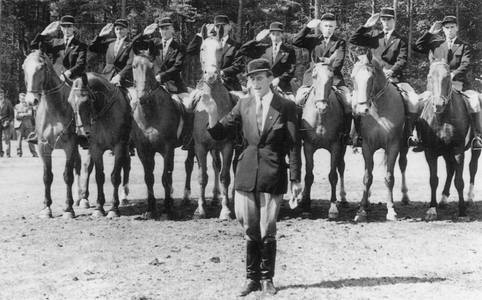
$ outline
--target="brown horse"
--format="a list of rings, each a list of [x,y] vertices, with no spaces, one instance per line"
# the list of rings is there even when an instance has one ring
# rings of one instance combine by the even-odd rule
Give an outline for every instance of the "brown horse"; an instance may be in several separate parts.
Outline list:
[[[50,207],[52,203],[51,194],[51,186],[53,181],[52,164],[52,153],[54,149],[63,149],[66,155],[66,162],[63,176],[67,186],[66,205],[63,216],[65,218],[72,218],[76,216],[72,206],[74,202],[72,188],[75,179],[79,179],[80,175],[81,161],[76,140],[77,136],[76,131],[73,111],[67,100],[70,91],[70,87],[62,81],[56,74],[50,59],[40,50],[36,50],[29,54],[23,63],[23,67],[27,91],[26,96],[26,100],[29,105],[38,105],[36,117],[36,131],[38,135],[39,142],[38,147],[40,156],[42,160],[44,168],[44,173],[43,178],[45,189],[44,207],[40,214],[40,218],[47,218],[52,217],[52,212]]]
[[[398,155],[400,154],[399,163],[402,174],[402,191],[404,195],[402,201],[408,202],[405,174],[407,163],[406,157],[408,150],[402,143],[405,114],[405,108],[401,94],[397,89],[385,76],[379,58],[373,57],[369,51],[368,54],[360,56],[358,61],[354,66],[352,73],[355,88],[353,94],[353,99],[356,103],[356,112],[361,115],[361,122],[362,150],[365,163],[364,190],[359,210],[354,221],[366,221],[366,209],[369,203],[370,189],[373,181],[374,153],[379,149],[385,149],[385,158],[386,170],[385,182],[388,189],[387,207],[388,211],[386,218],[393,221],[398,219],[394,207],[393,195],[394,177],[394,166]]]
[[[198,178],[200,186],[200,197],[198,201],[198,207],[194,214],[194,218],[205,218],[204,204],[206,204],[205,195],[205,190],[208,182],[207,165],[207,155],[210,151],[213,158],[213,166],[215,173],[215,187],[213,193],[213,205],[216,201],[219,194],[219,181],[221,182],[222,188],[222,197],[221,201],[222,207],[219,218],[222,219],[230,219],[229,185],[231,180],[230,171],[234,150],[234,134],[223,140],[215,141],[207,131],[208,115],[199,104],[195,111],[193,135],[195,142],[196,157],[199,165],[199,173]],[[217,102],[218,112],[222,118],[231,111],[235,104],[232,100],[229,92],[222,83],[219,69],[222,47],[221,38],[223,35],[223,29],[218,30],[217,35],[213,36],[208,36],[207,28],[203,25],[202,30],[203,42],[201,46],[201,52],[200,56],[203,71],[202,86],[201,88],[203,92],[210,95]],[[221,164],[220,152],[222,156],[222,162]]]
[[[187,133],[183,124],[181,107],[174,101],[169,93],[156,81],[153,69],[153,62],[154,58],[149,54],[153,51],[144,52],[134,49],[136,55],[133,60],[133,76],[138,99],[133,108],[133,126],[134,138],[139,157],[143,165],[148,193],[148,206],[145,218],[154,218],[158,217],[156,202],[153,190],[154,181],[155,155],[157,151],[164,157],[164,169],[162,177],[162,183],[165,190],[164,206],[160,214],[172,218],[172,174],[174,167],[175,148],[181,146],[183,138]],[[184,200],[188,201],[191,188],[190,184],[194,161],[194,150],[190,148],[185,162],[186,176],[184,195]]]
[[[427,84],[431,97],[426,103],[417,126],[421,135],[422,142],[425,149],[425,155],[430,171],[431,200],[429,209],[426,215],[426,220],[437,220],[437,206],[436,191],[438,186],[437,161],[439,156],[443,156],[446,164],[447,177],[442,194],[441,207],[445,204],[449,194],[452,179],[455,173],[454,183],[459,195],[459,221],[469,221],[463,194],[464,184],[463,175],[465,150],[471,145],[468,145],[470,134],[470,118],[468,106],[462,96],[452,88],[450,70],[449,65],[444,61],[436,61],[431,64]],[[473,198],[473,187],[480,151],[472,151],[472,156],[470,164],[471,189],[469,193],[469,198]]]
[[[119,217],[119,187],[121,183],[121,170],[124,170],[123,187],[123,194],[128,194],[128,188],[130,165],[130,157],[128,153],[128,143],[132,125],[131,111],[128,99],[122,91],[99,74],[93,73],[86,73],[74,81],[69,97],[69,101],[74,111],[77,129],[87,134],[89,138],[89,149],[86,162],[84,166],[85,179],[82,191],[82,197],[88,199],[89,194],[88,183],[94,164],[96,169],[97,197],[97,204],[93,216],[100,217],[105,215],[104,206],[105,202],[104,187],[105,177],[104,172],[103,155],[106,150],[113,150],[115,161],[111,177],[111,181],[114,187],[113,198],[113,204],[107,217]]]
[[[299,205],[303,210],[303,217],[308,218],[311,216],[311,188],[314,181],[313,169],[314,167],[314,153],[319,149],[325,149],[329,151],[331,155],[329,179],[331,187],[331,206],[329,212],[329,218],[337,218],[338,214],[336,192],[336,187],[338,179],[337,170],[340,176],[340,194],[342,201],[346,204],[346,193],[344,187],[344,174],[345,166],[344,157],[347,147],[343,145],[341,137],[343,129],[343,109],[332,87],[334,77],[332,65],[334,57],[315,64],[312,75],[313,79],[313,84],[308,98],[302,105],[301,132],[306,163],[305,187],[303,198]]]

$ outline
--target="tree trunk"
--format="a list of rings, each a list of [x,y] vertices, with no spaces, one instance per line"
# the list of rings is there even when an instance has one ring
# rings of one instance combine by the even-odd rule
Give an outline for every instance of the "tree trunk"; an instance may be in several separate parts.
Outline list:
[[[371,6],[372,10],[372,14],[375,14],[376,12],[376,0],[372,0],[372,5]]]
[[[407,7],[408,5],[407,11],[408,9],[409,21],[409,26],[408,45],[408,59],[410,62],[412,51],[412,47],[413,29],[413,10],[412,12],[413,4],[413,0],[408,0]]]
[[[393,0],[393,5],[395,17],[395,22],[397,18],[398,3],[398,0]]]
[[[238,12],[237,21],[237,31],[236,35],[237,41],[241,42],[242,40],[243,19],[242,17],[243,13],[243,0],[239,0]]]
[[[322,0],[315,0],[315,6],[314,19],[319,19],[321,18],[321,14]],[[321,34],[319,27],[316,27],[315,30],[316,34]]]

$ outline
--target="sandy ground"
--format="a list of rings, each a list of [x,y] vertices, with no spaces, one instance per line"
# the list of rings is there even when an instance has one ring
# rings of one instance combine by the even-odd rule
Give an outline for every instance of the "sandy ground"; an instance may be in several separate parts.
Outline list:
[[[143,172],[138,156],[132,162],[130,204],[121,208],[122,217],[113,219],[89,217],[94,209],[75,208],[77,217],[69,221],[61,218],[65,193],[62,177],[64,156],[60,149],[54,152],[53,219],[42,220],[37,217],[43,201],[42,163],[40,159],[32,158],[24,144],[24,156],[0,159],[0,299],[235,299],[235,291],[243,284],[245,248],[241,226],[235,221],[219,221],[216,216],[221,208],[208,206],[208,218],[204,220],[189,220],[196,207],[194,200],[198,198],[197,169],[193,175],[192,205],[187,209],[180,209],[183,188],[185,151],[177,150],[174,178],[176,221],[145,221],[140,217],[146,208],[146,189],[143,180]],[[452,187],[448,210],[439,210],[439,220],[434,222],[421,221],[429,206],[430,192],[427,166],[423,154],[409,153],[408,180],[411,205],[403,206],[400,202],[400,171],[396,168],[395,207],[401,222],[385,222],[386,207],[385,203],[386,193],[382,152],[377,153],[375,175],[367,223],[357,224],[353,221],[362,193],[363,159],[361,154],[347,153],[346,186],[350,208],[340,208],[340,218],[336,221],[328,221],[330,187],[327,179],[329,154],[321,150],[316,153],[315,185],[313,189],[314,213],[312,220],[299,219],[300,210],[290,210],[285,200],[278,224],[278,246],[277,267],[274,281],[280,292],[273,299],[482,299],[482,184],[476,183],[475,202],[468,210],[471,219],[468,223],[457,222],[457,191]],[[161,183],[162,156],[156,157],[156,195],[158,199],[164,194]],[[112,169],[113,158],[105,154],[107,180]],[[262,299],[261,291],[249,295],[246,299]],[[444,167],[440,159],[440,182],[444,181]],[[96,189],[92,183],[91,205],[95,203]],[[112,188],[109,182],[106,186],[106,194],[110,200]],[[208,198],[213,187],[210,182]]]

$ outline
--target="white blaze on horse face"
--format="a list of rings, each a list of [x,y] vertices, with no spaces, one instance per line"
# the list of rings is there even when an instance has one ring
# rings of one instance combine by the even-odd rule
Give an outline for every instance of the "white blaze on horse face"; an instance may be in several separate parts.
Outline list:
[[[435,112],[439,113],[443,112],[445,106],[448,102],[451,97],[450,92],[452,88],[451,84],[450,71],[449,66],[444,63],[434,63],[431,67],[428,78],[428,85],[433,96],[433,103]]]
[[[148,69],[152,68],[152,64],[148,58],[140,56],[136,56],[133,63],[133,77],[135,84],[135,88],[137,92],[137,98],[140,99],[147,93],[146,88],[147,90],[147,75]]]
[[[219,69],[222,46],[222,43],[215,37],[209,37],[203,41],[201,48],[201,59],[203,70],[203,77],[205,81],[211,83],[219,77],[220,70]]]
[[[359,114],[364,115],[368,114],[369,107],[368,100],[368,96],[370,92],[368,85],[369,80],[373,75],[368,68],[364,67],[360,67],[358,71],[354,75],[355,88],[353,92],[354,96],[353,98],[357,100],[356,107],[356,112]]]
[[[44,66],[41,60],[34,61],[32,57],[26,59],[23,66],[25,82],[27,91],[25,99],[26,103],[31,106],[37,105],[40,99],[40,92],[43,88],[43,79],[44,81],[42,70]]]
[[[313,87],[315,106],[318,112],[322,114],[325,113],[328,108],[328,100],[331,92],[331,88],[333,84],[333,79],[334,75],[332,71],[330,65],[320,63],[314,66],[313,73]]]

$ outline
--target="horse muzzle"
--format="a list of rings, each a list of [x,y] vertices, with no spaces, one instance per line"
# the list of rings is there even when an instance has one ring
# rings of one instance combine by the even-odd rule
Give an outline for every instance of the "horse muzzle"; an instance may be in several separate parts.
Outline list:
[[[320,100],[315,100],[315,107],[316,109],[319,114],[325,114],[328,108],[328,99],[322,99]]]
[[[370,110],[370,105],[369,105],[366,103],[358,103],[356,107],[356,113],[359,115],[365,116],[369,114]]]
[[[36,93],[31,92],[27,92],[25,99],[26,103],[30,106],[35,106],[39,104],[40,100],[40,95]]]

